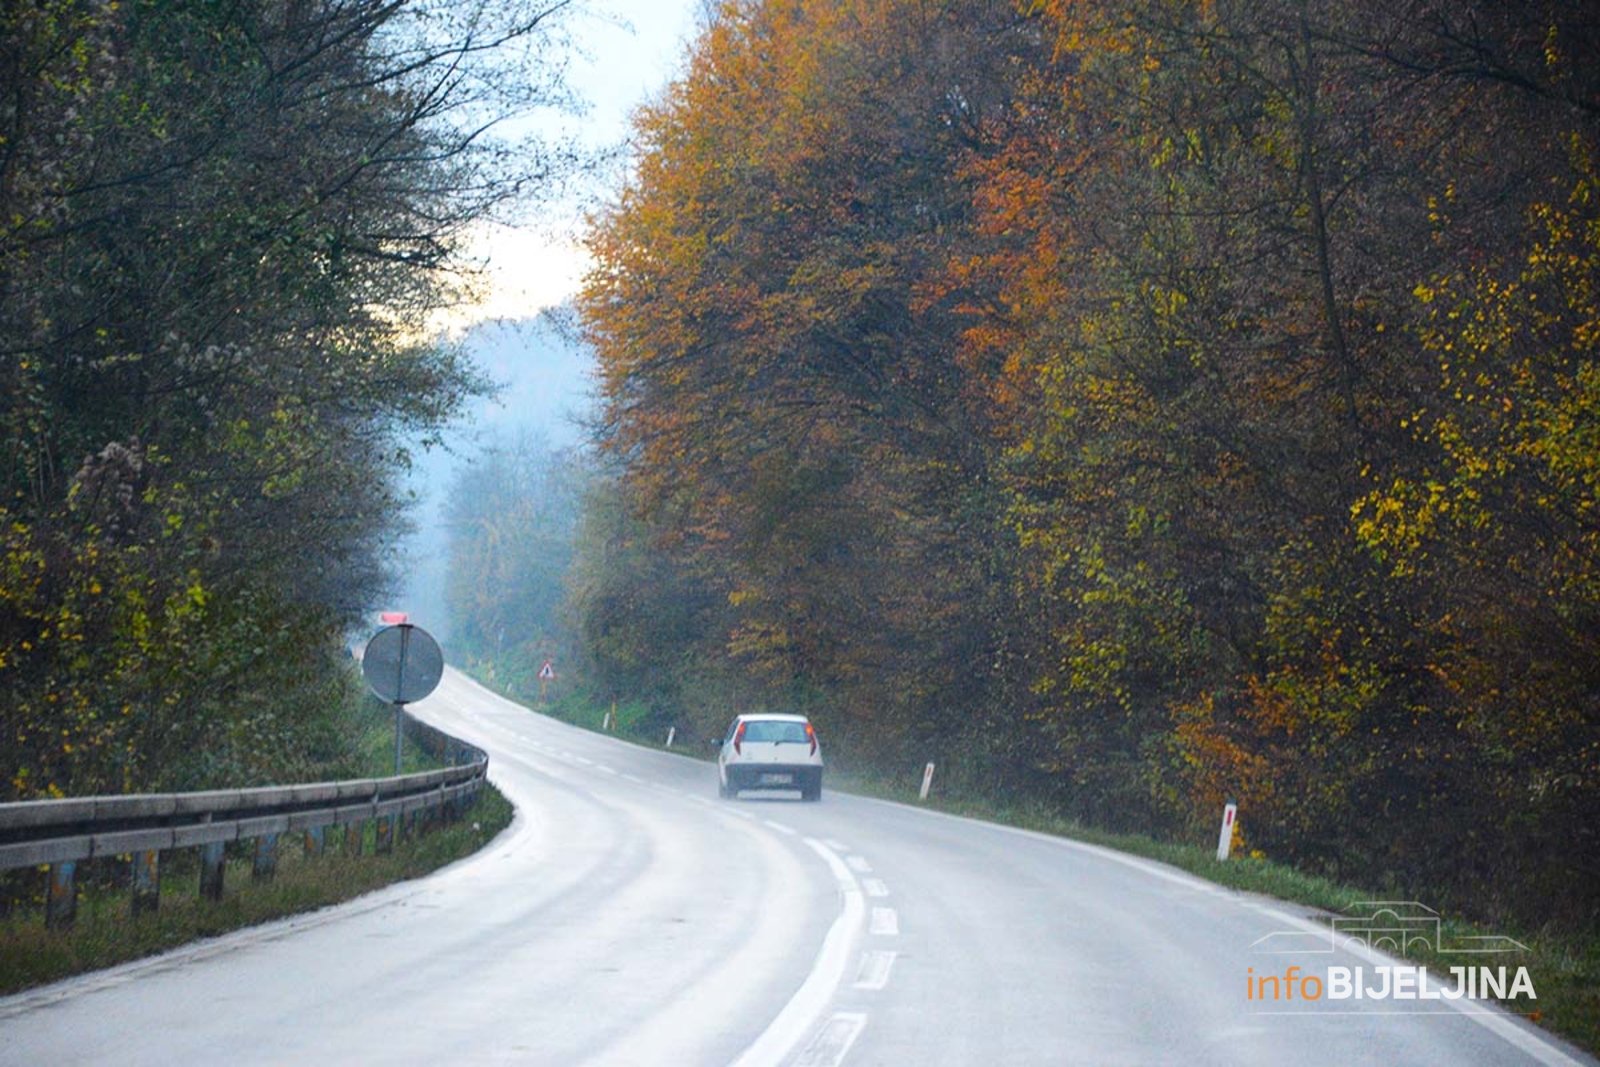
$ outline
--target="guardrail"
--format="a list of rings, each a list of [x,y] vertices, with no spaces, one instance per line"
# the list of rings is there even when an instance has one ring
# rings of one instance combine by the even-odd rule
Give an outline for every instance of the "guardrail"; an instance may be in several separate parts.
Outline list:
[[[192,847],[201,849],[200,893],[204,898],[221,899],[227,843],[252,839],[256,842],[253,875],[268,880],[275,873],[278,835],[302,831],[307,852],[321,852],[327,828],[344,827],[344,852],[354,855],[362,851],[367,821],[375,823],[374,850],[389,851],[408,818],[413,830],[419,818],[456,818],[474,801],[486,780],[487,756],[483,751],[407,716],[409,730],[422,748],[457,765],[426,772],[390,777],[271,787],[183,793],[88,797],[0,804],[0,870],[49,866],[46,925],[70,926],[76,909],[76,863],[91,860],[129,856],[134,913],[156,910],[161,852]]]

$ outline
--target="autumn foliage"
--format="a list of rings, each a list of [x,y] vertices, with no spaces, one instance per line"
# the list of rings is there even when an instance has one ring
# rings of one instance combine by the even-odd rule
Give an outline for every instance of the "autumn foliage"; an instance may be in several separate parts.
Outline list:
[[[348,673],[343,634],[379,602],[388,577],[379,556],[399,530],[405,450],[437,430],[483,384],[456,350],[424,341],[431,313],[462,298],[459,237],[526,177],[479,134],[498,102],[486,88],[489,58],[541,34],[525,3],[425,5],[371,1],[32,0],[0,6],[0,800],[249,784],[337,775],[352,746],[335,719]],[[549,86],[506,79],[523,103]]]
[[[1462,907],[1594,917],[1600,785],[1600,38],[1574,7],[1559,4],[1302,2],[771,0],[723,4],[678,82],[638,115],[639,169],[599,222],[583,312],[601,360],[609,446],[622,462],[636,554],[693,595],[694,610],[635,620],[633,657],[663,665],[662,697],[709,724],[743,703],[798,704],[850,739],[843,758],[909,766],[938,757],[979,787],[1044,793],[1069,812],[1116,827],[1202,835],[1232,797],[1250,846],[1360,880],[1452,886]]]

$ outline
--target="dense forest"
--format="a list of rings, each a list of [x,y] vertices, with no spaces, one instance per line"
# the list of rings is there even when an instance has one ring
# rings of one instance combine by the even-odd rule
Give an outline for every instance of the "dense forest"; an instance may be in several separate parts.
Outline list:
[[[472,295],[462,247],[467,228],[537,191],[571,163],[560,150],[499,135],[496,120],[564,100],[562,2],[431,3],[424,0],[33,0],[0,5],[0,775],[0,800],[303,780],[340,772],[351,746],[335,714],[346,698],[345,633],[378,604],[389,579],[381,562],[401,527],[404,465],[487,382],[453,349],[430,341],[434,315]]]
[[[705,736],[737,708],[794,708],[824,724],[835,765],[901,770],[932,759],[967,789],[1035,800],[1109,828],[1203,838],[1225,798],[1240,802],[1245,848],[1367,883],[1451,892],[1431,902],[1478,914],[1595,923],[1600,907],[1600,29],[1589,4],[1469,0],[726,0],[712,4],[679,78],[636,116],[637,160],[595,223],[579,321],[599,360],[599,454],[581,460],[532,438],[504,441],[456,494],[451,598],[474,654],[549,655],[597,698],[648,702],[654,719]],[[490,383],[430,330],[436,313],[471,297],[463,235],[574,166],[562,151],[512,140],[497,119],[563,100],[565,0],[464,3],[424,0],[37,0],[0,6],[0,799],[289,780],[327,773],[349,755],[329,710],[343,699],[342,637],[386,589],[408,460]]]
[[[1600,116],[1600,27],[1589,4],[1487,0],[726,0],[696,42],[680,78],[635,118],[640,154],[630,178],[597,220],[580,315],[600,362],[604,453],[616,474],[593,480],[567,605],[597,689],[653,700],[664,716],[709,733],[735,708],[796,707],[826,724],[836,762],[914,768],[932,758],[972,788],[1037,797],[1096,825],[1170,835],[1210,835],[1224,799],[1238,800],[1245,846],[1367,884],[1436,888],[1472,914],[1592,922],[1600,912]]]

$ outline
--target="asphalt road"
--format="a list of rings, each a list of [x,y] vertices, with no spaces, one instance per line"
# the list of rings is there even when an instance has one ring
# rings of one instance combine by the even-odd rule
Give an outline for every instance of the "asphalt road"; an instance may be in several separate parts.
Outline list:
[[[481,853],[434,876],[342,906],[0,1001],[0,1064],[567,1064],[747,1067],[952,1065],[1563,1064],[1595,1062],[1550,1041],[1528,1023],[1468,999],[1305,999],[1304,977],[1361,967],[1367,989],[1394,959],[1324,945],[1301,909],[1213,887],[1168,868],[1100,849],[827,791],[816,805],[781,794],[718,801],[710,765],[629,745],[539,717],[448,671],[439,692],[413,710],[491,752],[491,776],[520,809],[516,824]],[[1294,968],[1297,1000],[1251,981]]]

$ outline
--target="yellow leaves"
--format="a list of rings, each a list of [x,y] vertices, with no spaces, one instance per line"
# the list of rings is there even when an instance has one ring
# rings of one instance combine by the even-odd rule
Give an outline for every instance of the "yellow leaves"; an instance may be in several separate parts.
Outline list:
[[[1559,28],[1555,25],[1551,25],[1547,31],[1543,46],[1545,64],[1552,74],[1559,77],[1564,58],[1559,46]]]
[[[1354,536],[1359,543],[1390,564],[1395,577],[1411,576],[1427,555],[1424,546],[1437,535],[1440,524],[1452,510],[1453,504],[1446,484],[1434,478],[1421,482],[1396,477],[1386,489],[1374,490],[1357,500],[1350,508]],[[1470,499],[1473,494],[1469,490],[1465,495]]]

